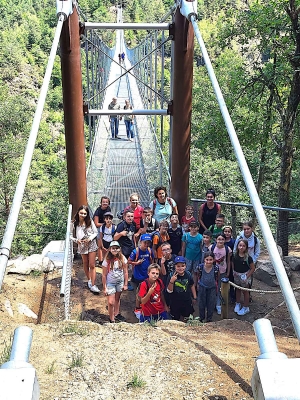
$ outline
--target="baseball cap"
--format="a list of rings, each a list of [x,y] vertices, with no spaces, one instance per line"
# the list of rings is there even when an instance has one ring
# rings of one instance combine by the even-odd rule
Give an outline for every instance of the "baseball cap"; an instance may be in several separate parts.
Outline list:
[[[110,242],[109,248],[110,247],[116,246],[120,247],[120,245],[118,241],[114,241]]]
[[[191,221],[189,224],[189,226],[199,226],[199,224],[195,221]]]
[[[152,239],[150,235],[148,234],[145,234],[141,235],[141,236],[140,240],[143,241],[152,241]]]
[[[186,261],[185,257],[181,256],[177,256],[174,261],[175,264],[180,263],[186,263]]]
[[[106,216],[109,216],[113,218],[114,216],[111,212],[107,212],[103,214],[104,219]]]

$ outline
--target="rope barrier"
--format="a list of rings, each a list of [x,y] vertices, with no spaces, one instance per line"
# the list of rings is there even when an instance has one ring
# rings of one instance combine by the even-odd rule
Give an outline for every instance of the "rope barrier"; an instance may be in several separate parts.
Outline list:
[[[282,291],[280,290],[273,290],[267,291],[269,290],[263,290],[253,289],[241,287],[230,281],[229,280],[229,284],[234,287],[243,291],[254,292],[258,293],[262,293],[275,294],[282,293]],[[300,289],[300,285],[299,287],[293,288],[291,289],[294,291],[298,290]]]

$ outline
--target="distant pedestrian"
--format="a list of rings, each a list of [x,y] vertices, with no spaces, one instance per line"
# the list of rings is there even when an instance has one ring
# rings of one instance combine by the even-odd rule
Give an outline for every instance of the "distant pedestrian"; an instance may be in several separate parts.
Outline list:
[[[112,139],[118,139],[119,125],[119,120],[123,119],[122,118],[121,116],[117,115],[109,115],[109,119],[111,131]],[[117,98],[113,96],[112,101],[108,106],[108,109],[111,110],[120,110],[120,106],[117,102]]]
[[[125,53],[123,52],[122,51],[121,56],[122,61],[124,64],[125,58]]]
[[[118,54],[119,63],[120,65],[122,60],[121,53]]]
[[[127,139],[131,141],[133,141],[134,137],[133,126],[134,115],[133,115],[128,114],[124,115],[124,120],[126,128]],[[130,100],[125,100],[125,103],[124,110],[132,110],[132,106],[129,101]]]

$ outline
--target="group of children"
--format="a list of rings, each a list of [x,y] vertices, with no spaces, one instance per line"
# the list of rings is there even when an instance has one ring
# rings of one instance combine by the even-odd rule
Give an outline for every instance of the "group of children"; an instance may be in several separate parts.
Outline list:
[[[99,260],[102,261],[102,276],[103,290],[108,299],[108,309],[110,322],[126,320],[120,312],[120,299],[122,291],[129,289],[128,271],[132,269],[131,284],[136,293],[135,313],[141,322],[153,319],[169,319],[184,320],[194,313],[194,306],[198,301],[200,321],[212,322],[214,309],[221,315],[221,302],[219,291],[222,277],[227,277],[243,288],[251,287],[253,274],[260,249],[260,243],[253,231],[252,222],[243,223],[243,230],[235,240],[232,236],[232,228],[225,225],[225,216],[220,213],[216,215],[215,222],[200,235],[198,223],[193,215],[194,211],[192,205],[187,205],[180,226],[178,214],[170,215],[170,222],[163,220],[158,224],[153,218],[153,210],[149,207],[140,210],[140,220],[137,229],[132,209],[125,209],[122,220],[116,227],[112,222],[113,216],[109,207],[109,199],[104,196],[101,200],[101,205],[95,212],[94,221],[98,229]],[[243,306],[242,302],[242,289],[234,289],[230,286],[231,301],[235,303],[234,310],[239,316],[249,313],[249,292],[243,291]]]

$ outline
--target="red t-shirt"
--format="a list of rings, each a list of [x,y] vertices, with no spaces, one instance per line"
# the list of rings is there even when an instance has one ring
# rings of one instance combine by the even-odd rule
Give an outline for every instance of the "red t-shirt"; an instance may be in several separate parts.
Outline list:
[[[139,205],[135,208],[134,212],[131,207],[132,206],[127,206],[124,210],[124,212],[128,210],[132,211],[134,215],[134,221],[136,225],[137,230],[141,229],[140,228],[140,221],[143,215],[143,207]]]
[[[160,314],[165,311],[164,303],[162,301],[161,294],[164,288],[164,285],[160,278],[156,282],[155,291],[151,294],[150,298],[147,303],[143,304],[141,304],[143,315],[146,316],[156,315]],[[151,286],[148,279],[141,283],[139,291],[139,295],[142,299],[147,294],[150,287]]]

